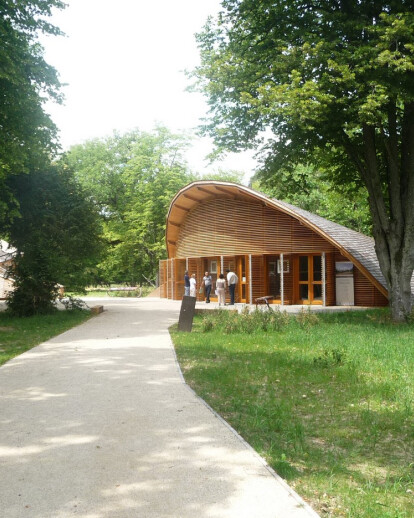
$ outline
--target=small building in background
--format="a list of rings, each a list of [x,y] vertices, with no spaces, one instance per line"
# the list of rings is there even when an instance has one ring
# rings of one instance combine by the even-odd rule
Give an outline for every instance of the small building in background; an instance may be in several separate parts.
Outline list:
[[[284,305],[350,305],[374,307],[388,305],[388,293],[375,251],[373,239],[284,202],[279,201],[246,187],[228,182],[210,181],[198,181],[190,184],[179,191],[172,201],[167,217],[166,236],[168,259],[160,261],[160,297],[179,300],[184,296],[184,272],[194,273],[199,287],[205,271],[209,271],[213,278],[214,284],[219,274],[231,270],[235,271],[239,280],[236,290],[236,302],[254,304],[257,298],[270,297],[270,303]],[[197,291],[197,298],[202,301],[204,296]]]

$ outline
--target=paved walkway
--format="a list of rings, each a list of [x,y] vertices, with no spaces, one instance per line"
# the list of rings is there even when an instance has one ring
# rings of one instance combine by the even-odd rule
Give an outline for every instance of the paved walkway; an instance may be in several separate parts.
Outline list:
[[[178,317],[180,303],[159,299],[106,299],[104,313],[16,358],[0,368],[0,516],[6,518],[63,518],[75,516],[85,518],[305,518],[317,516],[281,479],[271,473],[257,455],[182,382],[167,329]]]

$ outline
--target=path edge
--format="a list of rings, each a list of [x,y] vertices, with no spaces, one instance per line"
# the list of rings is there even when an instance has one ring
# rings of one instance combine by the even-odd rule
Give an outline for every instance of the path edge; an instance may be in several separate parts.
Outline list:
[[[244,447],[252,453],[266,469],[288,493],[292,497],[296,500],[298,506],[304,509],[308,513],[311,518],[321,518],[305,500],[288,485],[288,484],[267,462],[236,430],[201,397],[189,386],[185,380],[170,333],[168,331],[170,345],[173,353],[174,359],[181,381],[186,388],[188,390],[234,435]]]

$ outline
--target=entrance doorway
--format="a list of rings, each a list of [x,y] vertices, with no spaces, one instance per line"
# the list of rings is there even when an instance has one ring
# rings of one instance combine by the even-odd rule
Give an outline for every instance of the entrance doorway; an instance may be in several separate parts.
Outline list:
[[[296,285],[296,303],[303,304],[323,304],[322,256],[319,254],[313,254],[311,255],[298,255],[296,263],[297,280]]]
[[[266,295],[272,296],[276,300],[281,300],[281,285],[280,262],[280,256],[267,256],[267,282]]]

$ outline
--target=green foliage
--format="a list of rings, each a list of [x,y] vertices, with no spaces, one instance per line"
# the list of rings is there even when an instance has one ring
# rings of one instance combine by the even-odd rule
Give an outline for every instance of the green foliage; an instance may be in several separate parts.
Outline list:
[[[8,177],[21,174],[40,166],[55,149],[56,127],[43,109],[44,103],[48,98],[60,102],[60,84],[56,70],[44,61],[42,48],[36,39],[39,33],[54,35],[60,34],[59,30],[46,21],[53,8],[61,9],[66,5],[58,0],[46,2],[42,0],[32,0],[21,2],[2,0],[0,10],[0,91],[1,95],[0,114],[0,223],[11,219],[18,214],[18,204],[7,181]]]
[[[69,172],[51,167],[14,177],[9,183],[11,189],[19,203],[20,214],[8,227],[9,242],[18,252],[10,272],[15,282],[15,290],[9,295],[8,308],[14,315],[25,316],[53,311],[59,284],[63,284],[68,291],[81,291],[90,281],[100,250],[100,243],[99,239],[100,227],[97,214],[92,204],[85,200],[84,194]]]
[[[70,311],[83,311],[89,308],[89,307],[82,299],[74,297],[75,296],[69,295],[59,300],[61,301],[60,302],[65,308],[65,310]]]
[[[166,257],[165,238],[166,215],[172,199],[178,190],[194,179],[188,169],[182,154],[188,144],[186,137],[173,134],[163,127],[159,127],[152,133],[143,132],[136,130],[123,135],[115,134],[111,137],[89,141],[82,145],[74,146],[62,159],[63,163],[74,170],[78,179],[100,211],[104,229],[104,237],[107,245],[105,259],[99,266],[100,276],[97,280],[108,284],[112,282],[134,285],[145,283],[147,279],[155,280],[160,259]]]
[[[207,332],[220,330],[226,334],[240,333],[245,334],[259,333],[265,331],[281,331],[290,324],[291,320],[288,314],[277,309],[263,310],[256,309],[252,313],[247,306],[240,314],[234,311],[219,310],[217,311],[209,311],[204,317],[202,323],[202,328],[203,332]]]
[[[367,235],[372,235],[372,221],[369,209],[366,190],[362,187],[354,184],[348,184],[336,185],[323,173],[310,166],[299,165],[292,169],[281,169],[268,176],[264,171],[258,173],[253,181],[258,185],[254,187],[274,198],[285,201],[303,209]]]
[[[312,164],[338,186],[350,185],[357,190],[363,185],[367,190],[377,254],[388,287],[395,320],[404,320],[411,311],[410,283],[414,268],[414,171],[414,163],[411,156],[414,145],[414,8],[412,2],[401,0],[390,2],[362,2],[354,0],[343,2],[295,0],[258,1],[254,0],[224,0],[217,20],[210,19],[198,39],[202,63],[193,73],[197,88],[206,94],[210,108],[210,116],[203,128],[204,133],[213,137],[218,150],[258,149],[264,162],[263,177],[271,177],[278,171],[289,169],[298,164]]]

